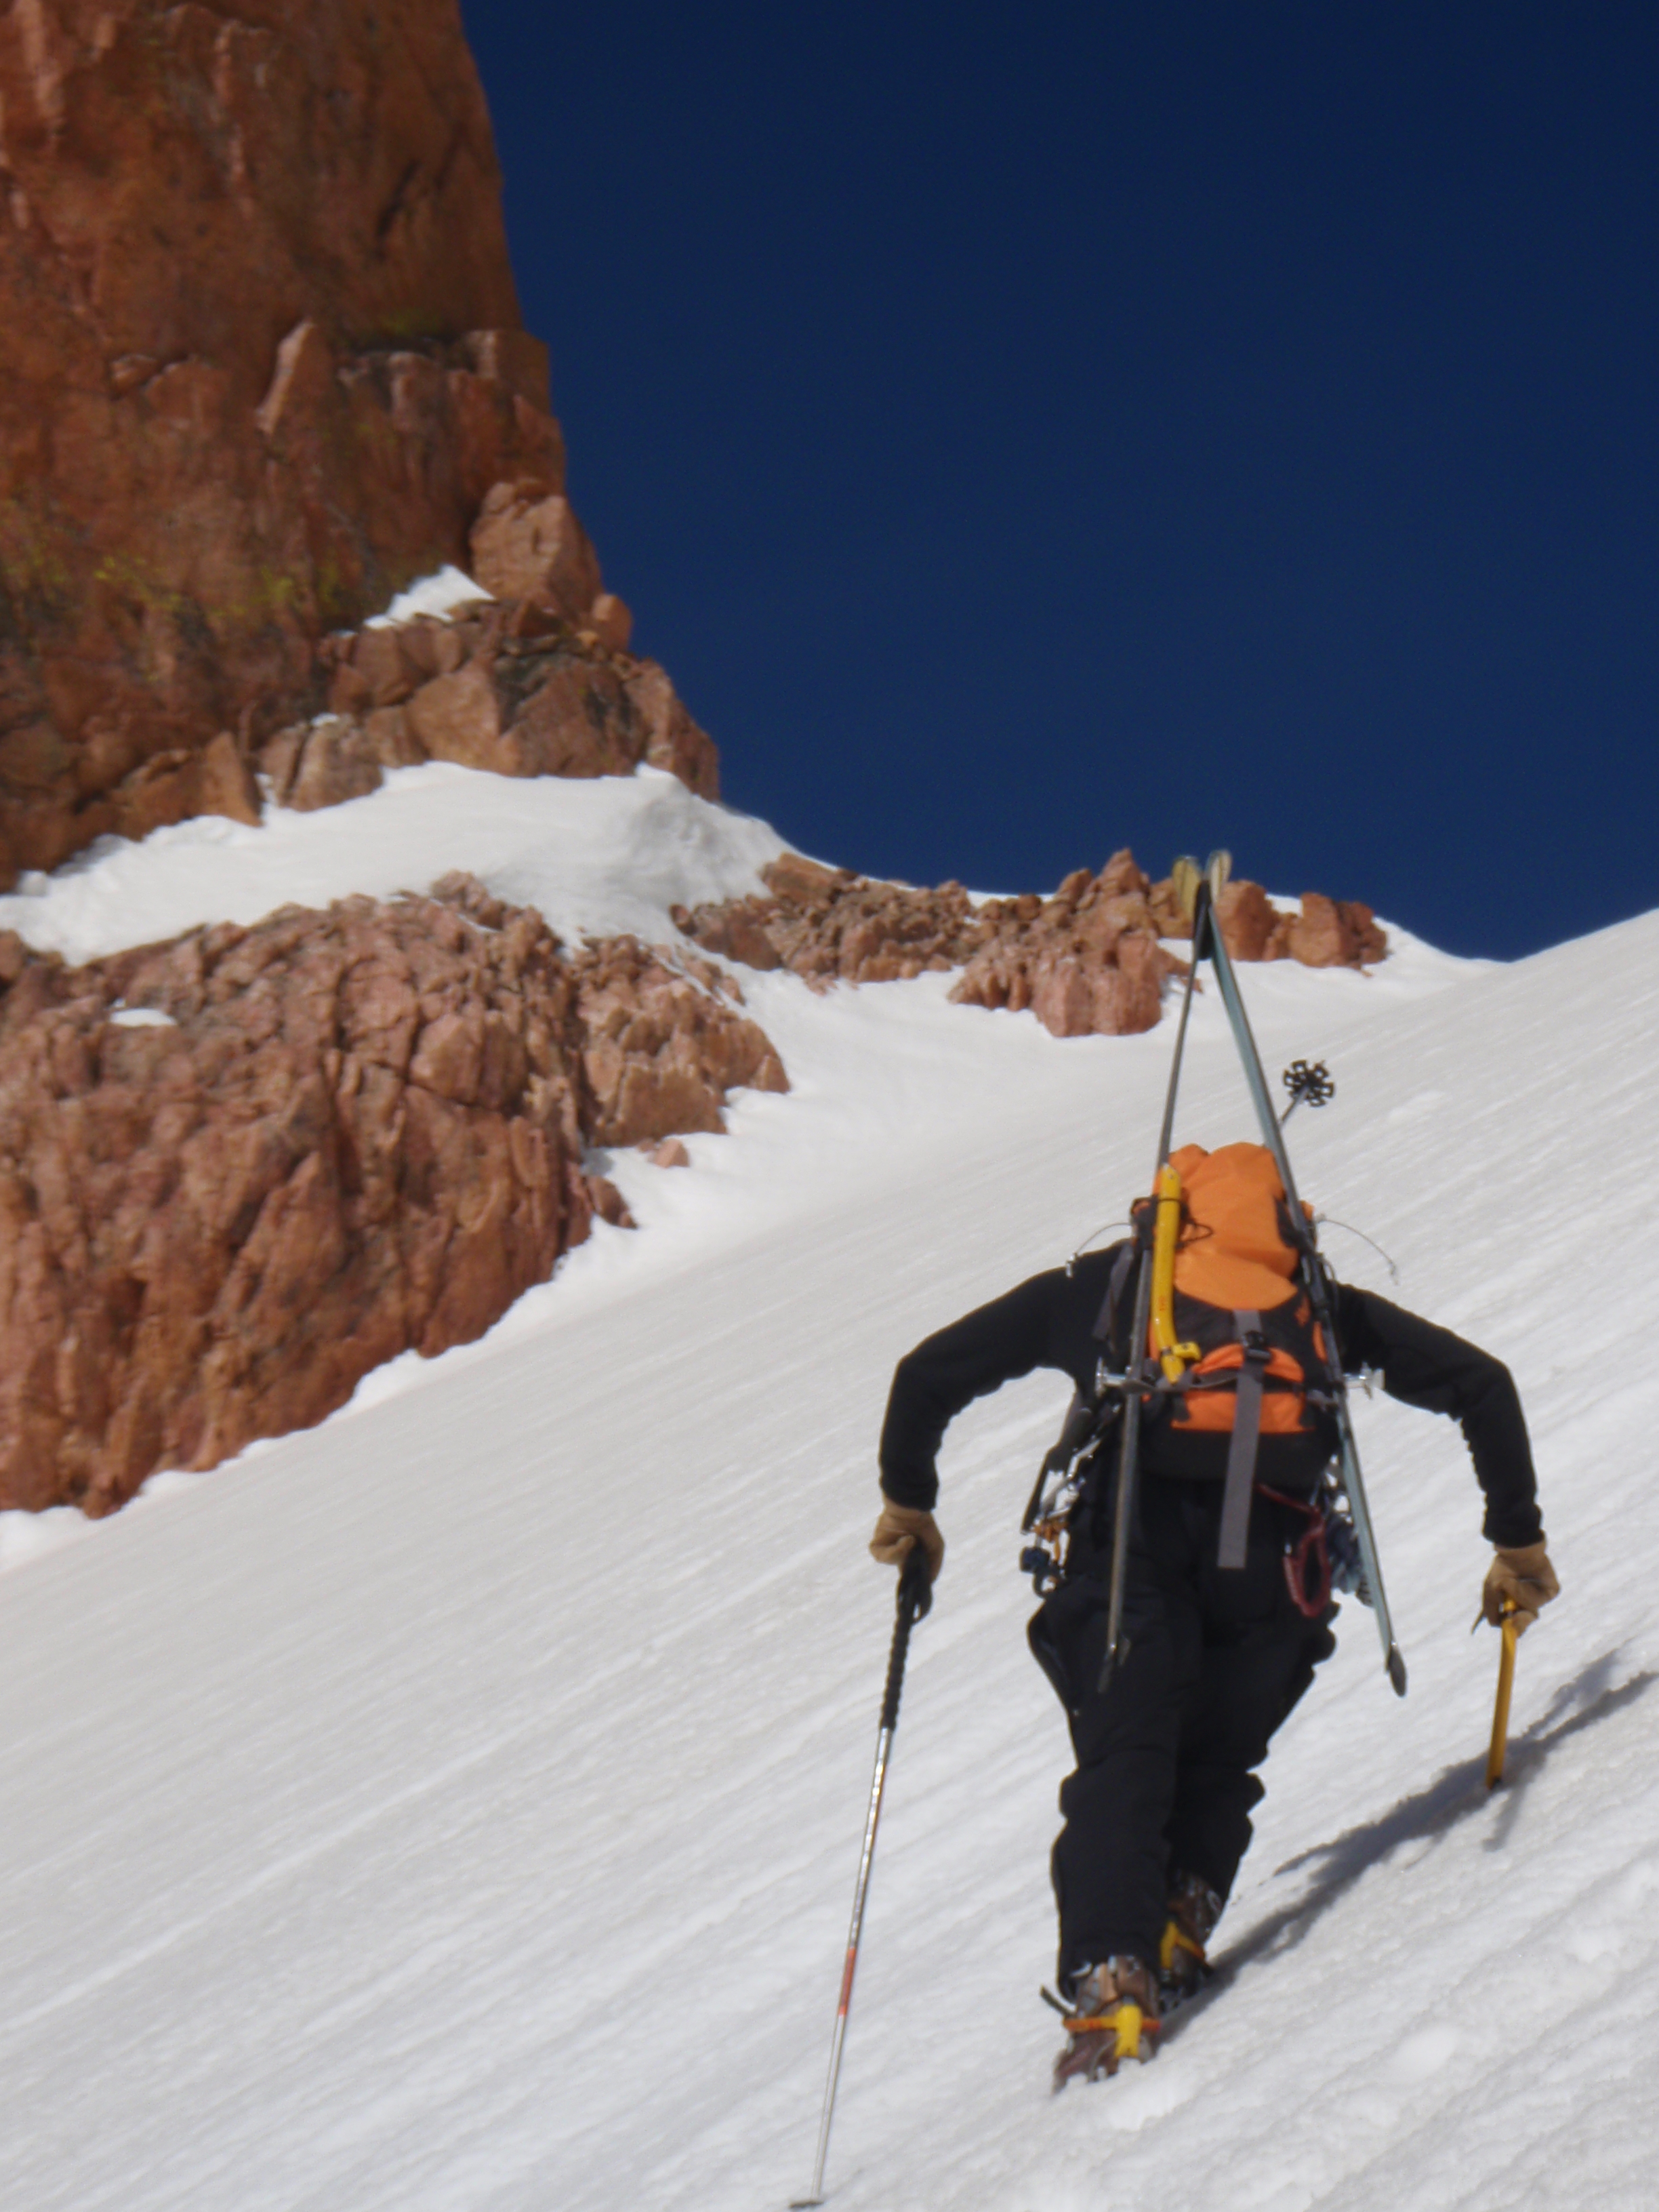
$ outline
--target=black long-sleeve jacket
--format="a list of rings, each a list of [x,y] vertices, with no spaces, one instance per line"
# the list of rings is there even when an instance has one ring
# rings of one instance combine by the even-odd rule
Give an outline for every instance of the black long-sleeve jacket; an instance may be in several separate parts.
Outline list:
[[[928,1338],[900,1362],[894,1376],[880,1443],[880,1488],[895,1504],[931,1510],[937,1498],[936,1455],[948,1424],[969,1402],[1042,1365],[1065,1372],[1085,1397],[1091,1396],[1101,1347],[1094,1334],[1119,1247],[1079,1259],[1071,1274],[1060,1268],[1038,1275]],[[1377,1370],[1386,1392],[1406,1403],[1460,1419],[1486,1501],[1484,1534],[1495,1545],[1516,1547],[1539,1540],[1541,1528],[1528,1437],[1517,1392],[1506,1366],[1486,1352],[1368,1291],[1337,1285],[1335,1319],[1345,1371]]]

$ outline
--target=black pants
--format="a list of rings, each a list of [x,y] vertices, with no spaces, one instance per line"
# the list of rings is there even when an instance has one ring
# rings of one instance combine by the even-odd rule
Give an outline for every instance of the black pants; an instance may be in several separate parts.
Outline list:
[[[1030,1626],[1031,1648],[1066,1705],[1078,1766],[1060,1791],[1065,1825],[1053,1849],[1052,1870],[1060,1918],[1059,1975],[1064,1990],[1079,1970],[1119,1953],[1156,1962],[1172,1869],[1196,1874],[1225,1899],[1252,1834],[1249,1814],[1264,1792],[1256,1773],[1272,1735],[1308,1687],[1316,1665],[1334,1650],[1333,1607],[1311,1622],[1291,1602],[1282,1567],[1285,1540],[1302,1533],[1302,1519],[1257,1496],[1244,1569],[1223,1574],[1216,1565],[1222,1486],[1148,1475],[1139,1486],[1139,1523],[1130,1548],[1124,1599],[1128,1652],[1103,1696],[1097,1686],[1105,1647],[1109,1556],[1074,1541],[1068,1583],[1048,1596]]]

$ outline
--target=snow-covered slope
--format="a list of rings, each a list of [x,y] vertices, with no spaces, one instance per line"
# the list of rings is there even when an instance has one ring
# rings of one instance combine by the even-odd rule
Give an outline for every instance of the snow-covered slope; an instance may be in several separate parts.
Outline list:
[[[391,773],[373,795],[309,813],[269,808],[257,829],[210,815],[156,831],[141,844],[106,836],[52,876],[26,875],[15,894],[0,897],[0,928],[14,928],[33,945],[79,962],[213,921],[252,922],[288,901],[316,906],[357,892],[384,897],[421,890],[453,868],[476,872],[509,901],[536,903],[562,934],[665,933],[671,904],[744,896],[763,889],[757,872],[784,848],[766,825],[695,798],[674,776],[647,768],[628,779],[513,781],[436,763]]]
[[[1115,1220],[1148,1175],[1169,1036],[1056,1042],[1029,1019],[947,1006],[943,978],[815,998],[787,975],[744,979],[796,1089],[739,1103],[728,1136],[691,1139],[691,1172],[617,1163],[641,1232],[603,1231],[477,1347],[383,1371],[333,1422],[162,1493],[3,1580],[7,1818],[0,1829],[0,2054],[9,2090],[0,2201],[25,2207],[258,2212],[780,2208],[809,2174],[893,1595],[862,1548],[874,1510],[873,1449],[891,1362],[918,1336]],[[1477,1492],[1455,1428],[1381,1401],[1358,1409],[1376,1519],[1413,1692],[1395,1704],[1366,1613],[1345,1610],[1341,1648],[1273,1752],[1257,1837],[1218,1945],[1233,1978],[1130,2078],[1048,2098],[1055,2025],[1035,1993],[1053,1964],[1046,1857],[1066,1753],[1061,1714],[1024,1649],[1017,1517],[1066,1386],[1037,1376],[963,1417],[943,1461],[946,1574],[913,1648],[830,2166],[836,2206],[1041,2212],[1156,2202],[1234,2212],[1646,2204],[1659,2152],[1654,1980],[1659,1859],[1652,1437],[1659,1416],[1653,1128],[1659,916],[1504,969],[1447,960],[1407,941],[1376,976],[1247,969],[1243,984],[1268,1060],[1326,1057],[1339,1097],[1291,1126],[1304,1190],[1395,1254],[1401,1297],[1501,1352],[1528,1401],[1563,1598],[1521,1648],[1510,1789],[1489,1802],[1480,1785],[1496,1639],[1468,1632],[1485,1563]],[[262,900],[392,888],[464,865],[572,929],[740,883],[776,842],[735,818],[637,783],[592,787],[610,840],[532,787],[424,769],[358,805],[218,844],[169,831],[138,936],[223,911],[276,839],[307,857],[258,876]],[[143,889],[150,848],[110,854],[0,917],[76,950],[100,949]],[[1217,1005],[1199,1006],[1181,1139],[1253,1134]],[[386,819],[419,786],[453,814],[398,857]],[[1369,1248],[1328,1231],[1350,1277],[1390,1288]]]

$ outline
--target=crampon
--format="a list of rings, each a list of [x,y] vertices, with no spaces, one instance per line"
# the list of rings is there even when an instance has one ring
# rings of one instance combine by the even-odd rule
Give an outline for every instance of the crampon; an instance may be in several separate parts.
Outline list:
[[[1166,1924],[1160,1946],[1158,1981],[1161,2014],[1166,2015],[1199,1993],[1212,1975],[1205,1948],[1223,1909],[1223,1900],[1200,1876],[1178,1873],[1172,1880]]]
[[[1145,2062],[1154,2054],[1159,2024],[1157,1984],[1152,1970],[1139,1959],[1115,1955],[1077,1978],[1069,2007],[1050,1999],[1064,2014],[1069,2040],[1054,2064],[1053,2088],[1056,2094],[1075,2077],[1088,2081],[1115,2074],[1125,2057]]]

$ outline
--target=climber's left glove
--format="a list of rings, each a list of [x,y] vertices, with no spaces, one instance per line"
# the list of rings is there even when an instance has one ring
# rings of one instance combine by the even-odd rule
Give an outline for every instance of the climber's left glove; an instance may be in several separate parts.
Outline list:
[[[1483,1618],[1496,1626],[1502,1624],[1504,1600],[1510,1601],[1517,1636],[1533,1624],[1542,1607],[1559,1595],[1560,1586],[1542,1538],[1534,1544],[1519,1547],[1498,1547],[1486,1575],[1482,1595]]]

